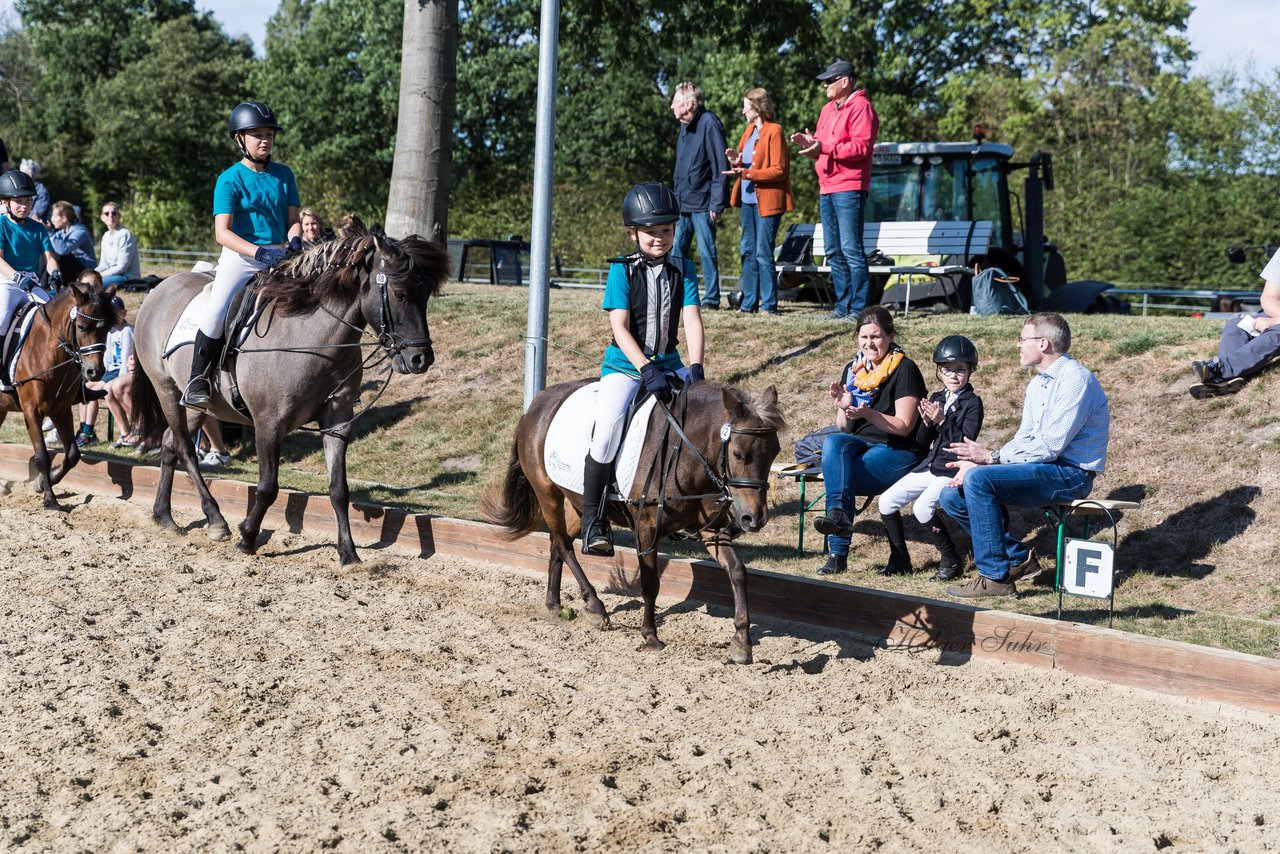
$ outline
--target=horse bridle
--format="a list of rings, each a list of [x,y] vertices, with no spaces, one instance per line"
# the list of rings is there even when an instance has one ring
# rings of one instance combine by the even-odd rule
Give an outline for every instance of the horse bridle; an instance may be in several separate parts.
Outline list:
[[[398,355],[406,347],[432,347],[432,342],[429,336],[417,339],[407,339],[395,331],[393,318],[390,311],[388,288],[388,278],[385,272],[385,260],[379,252],[379,270],[375,275],[375,281],[379,289],[380,301],[380,314],[377,337],[380,345],[392,356]]]
[[[80,347],[76,320],[80,317],[85,317],[99,327],[106,323],[105,319],[98,318],[80,310],[78,306],[72,306],[69,311],[67,320],[70,327],[70,343],[60,334],[48,314],[47,304],[41,303],[38,309],[58,342],[58,347],[70,356],[39,373],[13,381],[15,387],[40,378],[71,362],[83,368],[84,357],[99,353],[105,353],[106,342]]]

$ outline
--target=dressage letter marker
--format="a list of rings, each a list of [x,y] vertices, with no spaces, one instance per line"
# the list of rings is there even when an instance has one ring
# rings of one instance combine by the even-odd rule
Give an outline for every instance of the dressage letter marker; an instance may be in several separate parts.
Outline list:
[[[1068,593],[1096,598],[1110,598],[1113,587],[1114,552],[1111,545],[1088,540],[1070,539],[1065,542],[1063,586]]]

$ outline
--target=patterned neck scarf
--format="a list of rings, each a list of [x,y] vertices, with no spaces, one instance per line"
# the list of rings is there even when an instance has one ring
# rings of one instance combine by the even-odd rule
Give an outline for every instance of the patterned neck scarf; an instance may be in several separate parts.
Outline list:
[[[869,391],[879,388],[894,372],[906,355],[897,344],[893,344],[890,350],[878,365],[873,364],[862,352],[855,361],[853,383],[856,387],[865,391]]]

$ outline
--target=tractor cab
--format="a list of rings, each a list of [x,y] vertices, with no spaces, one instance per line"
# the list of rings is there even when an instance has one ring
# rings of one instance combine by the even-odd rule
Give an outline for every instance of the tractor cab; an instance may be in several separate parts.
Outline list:
[[[1054,188],[1050,155],[1039,151],[1026,163],[1012,162],[1014,151],[1009,145],[985,141],[985,129],[978,127],[973,142],[937,142],[881,143],[874,146],[872,176],[865,218],[869,222],[956,221],[991,221],[993,228],[988,256],[1010,274],[1022,280],[1025,293],[1036,303],[1065,282],[1065,268],[1054,246],[1045,242],[1043,231],[1043,191]],[[1010,189],[1010,173],[1024,168],[1027,172],[1020,197]]]
[[[873,167],[866,222],[953,221],[989,220],[995,225],[992,243],[1012,252],[1020,250],[1021,234],[1015,235],[1008,188],[1009,163],[1014,150],[1005,144],[986,142],[978,143],[939,142],[935,143],[878,143],[873,150]]]

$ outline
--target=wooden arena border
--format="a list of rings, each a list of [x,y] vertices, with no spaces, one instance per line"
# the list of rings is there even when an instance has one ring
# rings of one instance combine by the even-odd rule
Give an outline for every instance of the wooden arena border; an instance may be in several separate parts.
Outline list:
[[[1211,700],[1274,714],[1280,713],[1280,660],[1215,649],[1095,627],[752,569],[749,584],[752,615],[784,619],[855,633],[884,648],[900,650],[940,650],[944,663],[957,664],[975,656],[1059,669],[1088,677],[1173,695]],[[538,577],[544,577],[549,544],[546,534],[534,534],[511,543],[501,538],[497,528],[482,523],[407,513],[387,507],[353,505],[352,532],[360,548],[404,547],[421,556],[448,554],[513,566]],[[151,501],[159,472],[154,466],[86,457],[57,489]],[[715,563],[670,557],[661,560],[662,599],[732,606],[726,575]],[[328,497],[283,490],[265,522],[321,536],[336,535]],[[582,558],[583,567],[598,589],[639,593],[635,552],[621,548],[613,558]],[[244,482],[217,480],[210,487],[230,520],[245,514],[255,486]],[[27,446],[4,444],[0,446],[0,478],[18,482],[29,480],[31,450]],[[198,509],[198,500],[185,475],[175,477],[174,504]]]

